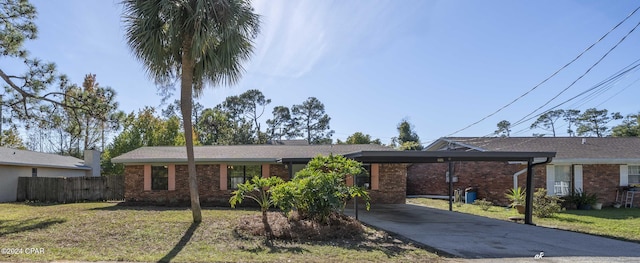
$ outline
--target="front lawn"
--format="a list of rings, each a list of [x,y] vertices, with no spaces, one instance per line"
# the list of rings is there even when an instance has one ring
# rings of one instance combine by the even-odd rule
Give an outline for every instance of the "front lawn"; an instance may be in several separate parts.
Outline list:
[[[601,210],[569,210],[560,212],[549,218],[542,218],[534,217],[532,222],[537,225],[546,227],[562,229],[608,237],[640,243],[640,209],[636,208],[604,208]],[[454,211],[488,217],[503,220],[508,220],[508,217],[517,215],[517,212],[512,209],[497,206],[493,206],[487,211],[482,211],[478,205],[464,204],[460,206],[454,203],[453,210]],[[406,203],[422,205],[445,210],[448,210],[448,201],[422,198],[408,198]]]
[[[77,260],[93,261],[204,262],[220,261],[337,262],[366,261],[390,262],[441,261],[438,256],[380,231],[366,228],[365,240],[302,241],[298,242],[284,241],[275,241],[269,244],[263,238],[244,235],[233,230],[242,216],[260,213],[255,210],[236,210],[221,208],[203,208],[203,223],[192,225],[191,212],[185,208],[139,207],[118,206],[113,203],[85,203],[53,205],[12,203],[14,204],[0,204],[0,249],[17,248],[14,255],[0,254],[0,261],[26,261]]]

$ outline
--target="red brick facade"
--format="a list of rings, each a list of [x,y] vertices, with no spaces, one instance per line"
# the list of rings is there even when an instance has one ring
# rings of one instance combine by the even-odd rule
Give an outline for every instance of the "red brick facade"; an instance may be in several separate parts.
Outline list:
[[[513,175],[519,171],[526,168],[524,165],[510,164],[503,162],[457,162],[453,164],[454,172],[454,177],[453,189],[460,189],[463,191],[469,187],[475,187],[477,190],[477,198],[480,199],[484,198],[497,204],[507,204],[508,200],[504,196],[505,192],[509,189],[513,188]],[[409,166],[408,170],[407,187],[407,193],[410,195],[447,195],[449,185],[446,179],[446,173],[448,170],[448,163],[417,163]],[[544,187],[545,183],[544,179],[537,176],[533,178],[536,187]],[[522,174],[518,176],[518,184],[523,187],[526,185],[526,175]],[[545,169],[537,169],[542,171]]]
[[[143,187],[144,181],[144,165],[130,165],[125,167],[125,201],[140,202],[159,204],[179,205],[189,203],[190,198],[188,182],[188,173],[186,165],[175,165],[175,191],[163,190],[159,190],[145,191]],[[228,205],[228,201],[232,191],[230,190],[220,190],[220,165],[216,164],[209,165],[196,165],[198,177],[198,185],[201,202],[206,205]]]
[[[407,165],[403,164],[379,164],[379,190],[370,190],[369,192],[372,204],[404,204],[406,200],[407,172]]]
[[[175,165],[175,191],[163,190],[144,190],[144,165],[129,165],[125,167],[125,200],[131,202],[137,202],[167,205],[185,205],[189,203],[188,171],[186,165]],[[372,203],[404,203],[406,196],[406,181],[407,175],[406,165],[400,164],[381,164],[379,176],[379,189],[369,191],[372,198]],[[200,200],[203,205],[216,206],[229,206],[229,199],[233,190],[220,190],[220,164],[209,164],[207,165],[197,165],[198,181]],[[269,175],[281,177],[285,180],[290,180],[289,172],[286,166],[282,164],[269,164]],[[221,182],[225,184],[228,182]]]
[[[464,189],[468,187],[476,187],[478,191],[478,199],[484,198],[497,204],[504,205],[509,203],[503,194],[513,187],[513,175],[527,166],[497,162],[456,162],[454,166],[454,175],[459,181],[453,183],[453,189]],[[582,189],[588,193],[596,193],[602,203],[606,206],[612,205],[616,199],[616,192],[620,183],[620,164],[584,164],[582,168]],[[445,179],[448,163],[425,163],[423,164],[413,164],[408,167],[407,190],[407,195],[448,195],[448,184]],[[534,188],[547,188],[546,165],[534,167]],[[526,184],[526,173],[518,175],[518,185],[524,188]],[[640,206],[640,198],[636,198],[633,206]]]

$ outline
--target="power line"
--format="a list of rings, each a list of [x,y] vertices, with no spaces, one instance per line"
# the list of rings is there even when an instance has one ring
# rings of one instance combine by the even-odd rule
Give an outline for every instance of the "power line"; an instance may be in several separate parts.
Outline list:
[[[522,121],[517,122],[512,125],[511,128],[518,126],[524,123],[542,115],[552,110],[556,109],[565,104],[592,91],[586,98],[585,98],[580,102],[574,103],[573,106],[583,103],[578,106],[569,108],[575,108],[583,105],[587,102],[592,100],[596,97],[600,96],[606,91],[610,89],[615,85],[610,83],[612,83],[617,81],[621,78],[626,76],[631,73],[640,70],[640,58],[618,72],[590,88],[550,108],[543,112],[525,119],[521,119]],[[633,82],[625,87],[620,91],[609,98],[607,100],[611,99],[614,96],[625,90],[640,80],[639,78]],[[515,134],[519,134],[527,130],[534,130],[529,128],[525,128],[514,133]]]
[[[581,75],[576,79],[568,86],[562,90],[542,105],[516,122],[519,123],[536,112],[550,103],[561,95],[574,85],[594,68],[605,58],[614,50],[633,32],[640,26],[640,21],[636,25],[610,49],[593,64]]]
[[[628,15],[600,38],[595,42],[588,47],[577,56],[552,74],[541,82],[536,85],[532,88],[507,104],[490,114],[473,123],[445,136],[445,137],[449,137],[476,125],[481,122],[493,116],[499,112],[510,106],[536,89],[573,63],[580,58],[584,54],[600,42],[612,32],[637,12],[640,8],[640,5]]]

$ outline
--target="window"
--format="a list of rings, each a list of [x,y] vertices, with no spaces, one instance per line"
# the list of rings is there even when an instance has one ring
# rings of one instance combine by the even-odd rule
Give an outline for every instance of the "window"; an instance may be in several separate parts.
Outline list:
[[[555,176],[554,191],[555,195],[560,196],[566,196],[570,194],[571,178],[571,166],[567,165],[555,165]]]
[[[32,177],[37,177],[37,168],[32,168]]]
[[[227,167],[228,175],[228,183],[229,189],[238,189],[237,185],[245,182],[256,176],[261,176],[262,172],[262,168],[261,165],[233,165]]]
[[[362,166],[365,170],[365,172],[355,176],[355,185],[360,187],[364,187],[366,189],[370,189],[371,187],[371,166],[370,164],[366,164]]]
[[[628,168],[628,184],[631,185],[636,184],[640,184],[640,165],[629,165]]]
[[[167,166],[152,166],[151,169],[151,182],[152,190],[168,190],[168,170]]]

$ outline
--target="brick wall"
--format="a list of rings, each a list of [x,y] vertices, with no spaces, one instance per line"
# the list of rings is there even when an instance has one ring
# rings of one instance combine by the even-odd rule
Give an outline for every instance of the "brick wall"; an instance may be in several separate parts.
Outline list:
[[[162,190],[144,191],[144,165],[130,165],[125,167],[125,200],[133,202],[150,203],[162,205],[188,205],[190,200],[187,165],[175,165],[175,191]],[[372,203],[404,203],[406,196],[406,165],[400,164],[380,164],[379,190],[371,190]],[[200,199],[201,203],[206,206],[229,206],[228,201],[233,190],[220,190],[220,183],[226,184],[228,182],[220,182],[220,164],[212,164],[210,165],[197,165],[198,184]],[[271,164],[269,170],[270,176],[279,176],[285,180],[289,180],[288,168],[281,164]],[[248,204],[252,202],[245,202]]]
[[[463,192],[467,187],[474,187],[478,189],[477,198],[480,199],[484,198],[497,204],[506,205],[508,201],[503,194],[513,187],[513,174],[521,170],[526,168],[526,165],[510,164],[503,162],[454,162],[454,177],[457,177],[458,181],[453,183],[453,189],[462,189]],[[448,189],[449,185],[446,181],[446,173],[448,170],[448,163],[418,163],[409,165],[407,175],[407,194],[412,195],[448,195]],[[534,184],[536,188],[541,187],[545,187],[545,178],[539,175],[544,175],[545,171],[544,167],[535,167],[534,174]],[[524,187],[526,184],[526,173],[518,176],[518,185]]]
[[[618,189],[620,182],[620,165],[616,164],[599,164],[595,165],[583,165],[583,190],[587,193],[596,193],[604,206],[610,206],[616,201],[616,190]],[[639,203],[633,202],[637,205]]]
[[[281,178],[286,181],[290,180],[289,171],[287,167],[286,168],[284,164],[271,164],[269,170],[270,168],[270,176],[277,176]]]
[[[369,191],[371,199],[371,203],[384,204],[401,204],[405,203],[406,199],[407,173],[407,164],[379,164],[379,189]]]
[[[464,189],[469,186],[478,187],[478,198],[485,198],[497,204],[504,205],[509,203],[504,196],[505,192],[513,187],[513,174],[527,167],[526,166],[496,162],[461,162],[454,165],[454,176],[458,176],[458,182],[454,183],[454,189]],[[445,175],[449,165],[445,163],[430,163],[428,164],[414,164],[409,166],[407,178],[407,195],[448,195],[448,185],[445,181]],[[584,164],[583,169],[583,189],[588,193],[596,193],[605,206],[611,206],[616,199],[616,191],[619,185],[620,164]],[[534,188],[546,188],[546,165],[534,166]],[[518,185],[524,188],[526,184],[526,175],[521,173],[518,177]],[[633,206],[640,206],[640,198],[636,198]]]

